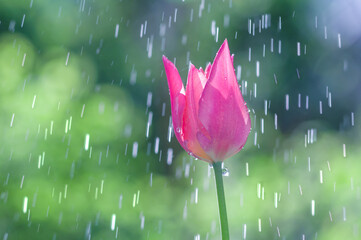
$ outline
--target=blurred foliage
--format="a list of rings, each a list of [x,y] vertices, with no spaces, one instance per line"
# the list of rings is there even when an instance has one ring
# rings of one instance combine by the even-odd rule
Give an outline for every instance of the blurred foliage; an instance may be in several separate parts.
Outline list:
[[[171,132],[169,95],[161,60],[163,54],[175,61],[181,76],[185,81],[190,60],[199,68],[212,61],[223,39],[227,38],[234,56],[234,64],[243,95],[251,111],[252,131],[244,150],[224,163],[231,173],[225,180],[231,239],[360,239],[360,132],[360,39],[359,16],[349,10],[361,8],[355,0],[345,4],[340,1],[280,1],[160,0],[156,1],[104,0],[85,1],[3,0],[0,4],[0,173],[0,239],[220,239],[213,171],[210,166],[184,153]],[[289,98],[289,110],[284,101]],[[255,70],[258,62],[260,73]]]

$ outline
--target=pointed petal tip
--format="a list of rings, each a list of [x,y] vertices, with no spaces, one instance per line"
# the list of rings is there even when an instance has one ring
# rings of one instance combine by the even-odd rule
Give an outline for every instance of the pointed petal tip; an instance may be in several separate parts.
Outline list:
[[[170,61],[168,59],[165,55],[162,55],[162,59],[164,64],[165,64]]]

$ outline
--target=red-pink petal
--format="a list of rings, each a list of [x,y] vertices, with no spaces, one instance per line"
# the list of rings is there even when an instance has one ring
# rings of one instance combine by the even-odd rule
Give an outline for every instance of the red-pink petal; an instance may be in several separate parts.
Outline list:
[[[205,75],[208,80],[211,70],[212,64],[210,63],[208,63],[205,70]]]
[[[211,157],[213,161],[221,161],[235,154],[242,148],[246,141],[251,127],[250,122],[249,113],[239,89],[234,70],[229,50],[227,41],[225,40],[218,52],[212,65],[210,76],[203,91],[199,104],[198,117],[209,134],[210,138],[202,134],[198,134],[198,139],[202,148]]]
[[[185,145],[193,155],[197,157],[210,162],[211,158],[207,155],[201,147],[197,139],[197,132],[203,132],[204,135],[208,135],[205,130],[198,118],[198,103],[202,93],[203,89],[202,82],[201,78],[205,78],[201,70],[196,69],[191,63],[188,77],[186,91],[186,104],[185,111],[183,117],[183,129],[184,139]]]
[[[184,138],[182,133],[183,117],[186,101],[185,92],[183,84],[181,78],[175,65],[164,56],[163,57],[163,62],[165,69],[166,74],[170,93],[171,107],[173,126],[176,138],[182,146],[186,150],[184,143]]]

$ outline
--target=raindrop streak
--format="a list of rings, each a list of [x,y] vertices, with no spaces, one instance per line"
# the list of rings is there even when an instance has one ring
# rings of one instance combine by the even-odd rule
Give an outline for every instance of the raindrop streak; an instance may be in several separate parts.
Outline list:
[[[117,214],[112,214],[111,221],[111,230],[114,231],[115,229],[116,215]]]
[[[289,96],[290,95],[286,94],[285,99],[285,108],[287,112],[289,109]]]
[[[258,61],[256,61],[256,76],[259,77],[260,75],[260,62]]]
[[[88,151],[89,149],[89,145],[90,135],[88,134],[86,134],[85,139],[85,144],[84,145],[85,151]]]
[[[136,158],[138,153],[138,142],[134,142],[133,144],[132,155],[133,158]]]
[[[341,34],[338,34],[338,47],[341,48]]]
[[[29,197],[24,197],[23,206],[23,213],[26,213],[27,212],[28,198]]]
[[[68,66],[69,56],[70,58],[70,52],[68,52],[67,55],[65,65]]]
[[[300,56],[301,55],[301,51],[300,42],[297,42],[297,56]]]
[[[274,205],[276,209],[278,206],[278,194],[276,191],[274,194]]]
[[[261,218],[258,218],[258,231],[261,232]]]
[[[249,176],[249,165],[247,161],[246,164],[246,176]]]
[[[115,31],[115,38],[118,38],[119,28],[119,24],[116,24]]]
[[[243,239],[246,239],[247,227],[247,226],[245,223],[243,226]]]
[[[312,200],[311,203],[311,212],[312,216],[315,216],[315,200]]]
[[[279,129],[278,128],[278,117],[276,113],[274,116],[274,120],[275,130]]]
[[[36,100],[36,96],[35,94],[33,100],[32,105],[32,109],[34,109]]]
[[[24,53],[22,63],[22,67],[24,67],[26,57],[26,53]]]
[[[343,144],[343,157],[346,157],[346,144]]]
[[[13,113],[12,116],[10,124],[10,127],[13,127],[14,117],[15,117],[15,113]]]
[[[173,154],[173,149],[171,148],[169,148],[167,152],[167,164],[170,165],[172,164]]]

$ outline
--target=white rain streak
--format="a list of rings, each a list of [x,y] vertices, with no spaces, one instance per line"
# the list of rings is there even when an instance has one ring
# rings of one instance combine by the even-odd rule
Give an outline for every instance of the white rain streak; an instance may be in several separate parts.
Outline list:
[[[282,44],[281,40],[279,40],[278,45],[278,53],[281,54],[282,50]]]
[[[157,154],[159,153],[159,146],[160,138],[158,137],[155,138],[154,153]]]
[[[68,64],[70,56],[70,52],[68,52],[67,55],[65,63],[65,66],[68,66]]]
[[[330,109],[332,106],[332,101],[331,92],[329,92],[328,95],[328,105]]]
[[[85,151],[88,151],[89,149],[89,145],[90,135],[88,134],[86,134],[85,138],[84,147]]]
[[[198,202],[198,188],[196,188],[195,191],[195,204],[199,203]]]
[[[264,134],[264,118],[261,118],[261,133]]]
[[[28,197],[26,197],[28,196],[24,197],[23,204],[23,213],[26,213],[27,212],[28,202]]]
[[[247,230],[247,226],[245,223],[243,226],[243,239],[245,240],[246,238]]]
[[[256,76],[259,77],[260,75],[260,62],[258,61],[256,61]]]
[[[135,68],[133,68],[130,75],[130,84],[133,85],[136,83],[137,73],[134,69]]]
[[[147,107],[150,107],[152,103],[152,92],[148,92],[147,99]]]
[[[354,112],[351,112],[351,126],[354,126]]]
[[[246,176],[249,176],[249,165],[247,161],[246,164]]]
[[[143,231],[145,222],[145,217],[142,213],[140,217],[141,221],[140,227]]]
[[[138,142],[134,142],[133,144],[132,153],[132,157],[135,158],[137,157],[138,151]]]
[[[171,142],[172,132],[173,134],[172,130],[173,131],[172,119],[170,115],[169,119],[168,132],[168,142]]]
[[[322,185],[323,181],[323,172],[324,171],[320,170],[320,182]]]
[[[216,34],[216,21],[214,20],[212,20],[211,25],[211,32],[212,36],[215,36]]]
[[[23,28],[26,15],[24,13],[21,24],[21,28]]]
[[[250,47],[249,50],[249,60],[248,58],[249,62],[251,62],[251,55],[252,51]]]
[[[22,61],[22,66],[23,68],[25,63],[26,57],[26,53],[24,53]]]
[[[343,157],[346,158],[346,144],[343,144]]]
[[[297,56],[300,56],[301,54],[301,47],[300,42],[297,42]]]
[[[318,28],[318,18],[319,17],[315,16],[315,28]]]
[[[315,200],[311,200],[311,215],[314,216],[315,216]]]
[[[11,119],[10,123],[10,127],[13,127],[14,117],[15,119],[15,113],[13,113]]]
[[[276,191],[274,194],[274,207],[277,208],[278,206],[278,194]]]
[[[147,48],[148,58],[151,58],[152,57],[153,43],[154,35],[152,35],[149,39],[148,37],[147,44]]]
[[[322,107],[322,101],[319,101],[319,109],[321,116],[323,113],[323,108],[322,110],[323,105]]]
[[[112,214],[111,221],[111,230],[114,231],[115,229],[116,218],[116,214]]]
[[[278,128],[278,117],[276,113],[275,112],[274,118],[274,122],[275,130],[279,129]]]
[[[174,15],[174,20],[173,18],[174,22],[175,23],[177,19],[177,14],[178,10],[179,9],[175,8]]]
[[[257,98],[257,83],[254,83],[254,88],[253,92],[254,94],[254,98]]]
[[[286,94],[285,99],[285,108],[287,112],[289,109],[289,94]]]
[[[261,218],[258,218],[258,230],[260,233],[262,229],[261,226]]]
[[[241,79],[241,77],[242,69],[240,65],[238,65],[237,68],[236,76],[238,81],[242,80]]]
[[[32,105],[32,109],[34,109],[36,101],[36,96],[35,94],[33,100]]]
[[[172,164],[173,156],[173,149],[172,148],[168,148],[167,153],[167,164],[170,165]]]
[[[324,29],[324,38],[326,41],[328,37],[327,30],[327,26],[325,26]]]
[[[305,105],[306,110],[310,109],[309,108],[309,96],[306,96],[306,100]]]
[[[273,54],[274,50],[274,40],[275,39],[271,38],[270,50]]]
[[[346,215],[346,207],[343,207],[343,221],[346,221],[347,220]]]
[[[119,24],[116,24],[115,31],[115,36],[114,34],[115,38],[118,38],[119,32]]]
[[[143,35],[144,29],[143,31],[144,26],[145,25],[141,24],[140,33],[140,38],[144,37],[143,36]]]
[[[150,127],[152,123],[153,113],[154,112],[149,112],[147,124],[146,132],[146,136],[148,139],[149,135]]]
[[[341,35],[339,32],[337,36],[338,40],[338,47],[341,48]]]
[[[278,30],[281,30],[282,28],[282,21],[281,16],[279,16],[278,25]]]

